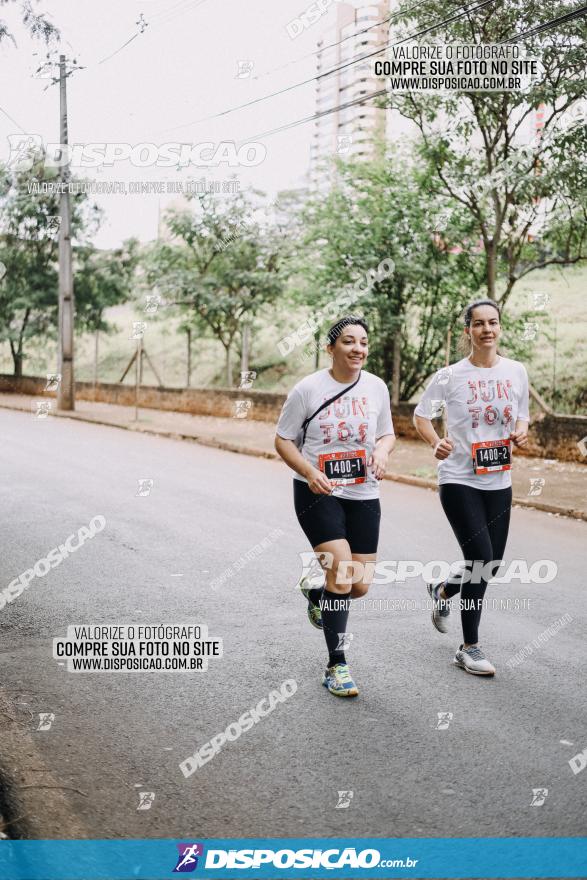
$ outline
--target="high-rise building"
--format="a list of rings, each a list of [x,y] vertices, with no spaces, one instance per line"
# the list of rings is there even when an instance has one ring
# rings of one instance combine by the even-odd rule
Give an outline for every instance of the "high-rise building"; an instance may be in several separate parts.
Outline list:
[[[318,42],[317,64],[316,113],[336,107],[341,108],[315,120],[311,151],[310,175],[311,183],[318,188],[326,188],[333,175],[332,160],[333,156],[370,158],[374,155],[377,141],[385,136],[386,111],[370,103],[351,103],[382,88],[382,80],[373,76],[373,58],[358,64],[343,66],[349,61],[384,47],[388,41],[389,0],[355,6],[348,3],[337,3],[328,15],[335,15],[334,25]],[[322,75],[342,66],[341,70],[327,76]]]

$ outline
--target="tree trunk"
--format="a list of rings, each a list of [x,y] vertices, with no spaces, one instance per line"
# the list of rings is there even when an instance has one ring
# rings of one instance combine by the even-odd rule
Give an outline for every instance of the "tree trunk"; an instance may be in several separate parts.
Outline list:
[[[98,378],[98,371],[99,349],[99,331],[100,330],[96,329],[95,334],[94,357],[93,384],[94,401],[96,397]]]
[[[231,388],[233,384],[232,373],[231,350],[230,344],[227,346],[225,346],[226,358],[225,364],[226,372],[226,377],[227,387]]]
[[[250,340],[250,325],[248,321],[245,321],[242,326],[242,338],[241,361],[241,372],[247,372],[249,368]]]
[[[381,324],[380,337],[382,341],[381,349],[382,371],[382,378],[388,385],[393,379],[393,350],[394,346],[392,333],[393,321],[386,318]]]
[[[189,388],[191,384],[191,342],[192,340],[191,329],[189,326],[186,330],[187,338],[187,366],[186,387]]]
[[[22,378],[23,372],[23,357],[22,353],[17,353],[13,351],[12,353],[14,368],[14,376],[17,378]]]
[[[497,266],[497,250],[496,243],[492,240],[486,251],[487,271],[487,284],[488,298],[490,299],[495,300]]]
[[[399,405],[400,399],[401,362],[401,330],[399,326],[395,332],[394,336],[393,347],[392,374],[392,404],[395,408]]]
[[[314,368],[316,371],[319,369],[320,353],[320,340],[321,336],[319,330],[317,330],[314,335],[315,345],[315,355]]]

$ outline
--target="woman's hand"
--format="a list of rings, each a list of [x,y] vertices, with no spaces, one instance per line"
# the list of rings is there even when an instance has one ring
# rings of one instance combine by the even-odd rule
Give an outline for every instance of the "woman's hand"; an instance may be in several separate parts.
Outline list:
[[[453,451],[454,447],[452,443],[448,438],[444,438],[437,443],[434,449],[434,457],[441,461],[446,459],[450,454]]]
[[[372,468],[373,474],[377,480],[381,480],[384,476],[386,471],[389,457],[389,451],[382,449],[376,447],[369,458],[368,467]]]
[[[305,475],[308,482],[309,489],[315,494],[331,494],[334,487],[324,473],[318,469],[312,467]]]
[[[510,434],[510,438],[516,447],[523,448],[527,446],[528,442],[528,434],[526,430],[516,430]]]

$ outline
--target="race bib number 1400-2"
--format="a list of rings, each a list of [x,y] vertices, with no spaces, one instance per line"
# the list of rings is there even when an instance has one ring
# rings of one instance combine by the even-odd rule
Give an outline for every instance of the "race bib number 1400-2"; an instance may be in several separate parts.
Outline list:
[[[499,471],[511,470],[511,442],[509,438],[500,440],[484,441],[472,444],[472,452],[473,468],[476,475]]]

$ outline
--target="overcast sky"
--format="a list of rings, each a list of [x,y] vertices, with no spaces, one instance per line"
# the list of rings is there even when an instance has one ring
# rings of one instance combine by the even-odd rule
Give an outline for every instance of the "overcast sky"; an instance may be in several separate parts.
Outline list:
[[[34,8],[46,12],[62,31],[64,53],[87,67],[68,78],[69,143],[141,143],[246,141],[272,128],[314,113],[314,83],[218,119],[195,123],[199,119],[314,76],[316,40],[333,24],[337,3],[333,3],[321,20],[291,40],[285,26],[311,4],[305,0],[152,0],[75,0],[43,0]],[[19,22],[16,3],[0,8],[0,18],[7,21],[17,40],[17,48],[5,38],[0,45],[0,161],[9,158],[8,136],[21,131],[5,114],[9,114],[26,133],[41,135],[45,143],[59,142],[59,112],[58,87],[45,88],[51,80],[33,78],[32,73],[46,51],[42,43],[30,39]],[[312,123],[263,139],[268,154],[260,165],[250,168],[221,166],[217,169],[134,168],[129,162],[117,163],[113,169],[85,169],[83,175],[101,180],[186,180],[189,175],[223,180],[236,173],[242,190],[251,185],[273,196],[280,189],[304,185],[308,166]],[[110,194],[95,197],[107,213],[95,243],[100,247],[113,247],[132,234],[146,241],[156,236],[159,196]],[[252,77],[236,77],[238,60],[253,61]],[[136,23],[142,14],[148,25],[129,45],[103,62],[140,30]]]

